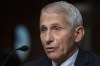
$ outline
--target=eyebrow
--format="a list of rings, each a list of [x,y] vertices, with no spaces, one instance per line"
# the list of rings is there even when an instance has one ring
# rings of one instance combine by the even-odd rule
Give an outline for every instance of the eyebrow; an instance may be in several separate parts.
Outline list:
[[[57,23],[53,23],[52,26],[61,26]]]
[[[40,25],[40,29],[42,29],[46,27],[45,25]]]

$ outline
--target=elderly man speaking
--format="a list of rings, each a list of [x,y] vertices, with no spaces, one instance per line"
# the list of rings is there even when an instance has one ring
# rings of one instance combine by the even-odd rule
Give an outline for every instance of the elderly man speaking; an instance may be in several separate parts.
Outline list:
[[[40,23],[40,36],[43,47],[47,55],[47,57],[43,57],[35,61],[30,62],[23,65],[24,66],[100,66],[100,57],[97,56],[92,53],[85,51],[84,51],[79,48],[80,42],[83,37],[85,33],[85,31],[83,25],[83,21],[81,15],[79,11],[76,7],[71,4],[68,3],[64,1],[61,1],[57,2],[51,3],[46,6],[41,10]]]

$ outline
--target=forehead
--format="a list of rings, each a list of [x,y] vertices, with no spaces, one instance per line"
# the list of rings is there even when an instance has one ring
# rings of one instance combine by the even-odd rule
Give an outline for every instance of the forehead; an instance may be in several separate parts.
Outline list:
[[[61,24],[66,23],[66,20],[65,15],[60,13],[61,14],[57,13],[55,13],[45,12],[41,14],[40,21],[40,25],[46,25],[56,23]]]

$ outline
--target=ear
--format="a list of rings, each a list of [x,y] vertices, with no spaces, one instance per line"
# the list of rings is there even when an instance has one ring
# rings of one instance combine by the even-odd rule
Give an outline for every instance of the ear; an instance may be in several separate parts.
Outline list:
[[[85,31],[83,27],[84,26],[80,26],[76,28],[75,31],[75,42],[80,42],[84,35]]]

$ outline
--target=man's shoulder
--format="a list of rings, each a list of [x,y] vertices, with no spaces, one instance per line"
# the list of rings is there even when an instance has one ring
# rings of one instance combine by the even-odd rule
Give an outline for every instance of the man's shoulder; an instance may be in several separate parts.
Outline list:
[[[84,64],[88,66],[92,66],[90,65],[95,66],[96,66],[100,65],[100,56],[98,56],[92,52],[88,51],[80,50],[78,55],[76,64],[81,64],[84,65]],[[75,65],[77,66],[79,65]]]
[[[99,61],[100,61],[100,56],[99,56],[94,53],[90,51],[84,51],[84,52],[87,56],[87,58],[88,56],[90,60]]]
[[[47,57],[42,57],[38,59],[37,60],[26,63],[21,66],[41,66],[50,65],[51,64],[51,60]]]
[[[96,66],[100,65],[100,56],[97,55],[91,52],[90,53],[90,57],[92,60],[93,65]]]

